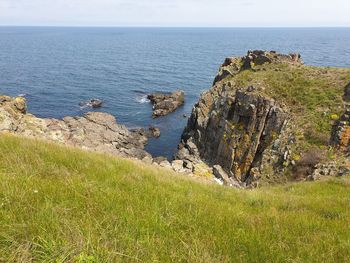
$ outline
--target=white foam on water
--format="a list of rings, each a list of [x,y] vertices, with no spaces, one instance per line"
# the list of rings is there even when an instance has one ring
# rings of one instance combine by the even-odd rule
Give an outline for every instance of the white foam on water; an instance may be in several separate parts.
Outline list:
[[[147,95],[143,95],[145,96],[137,97],[136,96],[136,101],[139,103],[144,104],[145,103],[149,103],[150,101],[147,97]]]

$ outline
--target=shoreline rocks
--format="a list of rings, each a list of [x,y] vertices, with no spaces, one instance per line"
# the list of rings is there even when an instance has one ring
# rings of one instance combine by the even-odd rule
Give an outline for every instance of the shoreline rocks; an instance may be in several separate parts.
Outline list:
[[[153,118],[157,118],[158,117],[167,115],[172,112],[173,112],[178,108],[184,104],[184,92],[182,91],[176,91],[168,95],[161,93],[157,93],[149,94],[147,97],[151,102],[153,105],[153,115],[152,113]]]
[[[159,157],[153,158],[144,148],[148,141],[148,136],[160,136],[160,131],[157,127],[150,126],[148,131],[141,129],[128,130],[124,125],[118,124],[115,117],[109,114],[100,112],[89,112],[81,116],[74,117],[66,116],[62,120],[45,118],[39,118],[27,112],[26,98],[20,97],[14,98],[7,96],[0,96],[0,133],[8,133],[16,135],[46,140],[87,150],[111,154],[117,156],[134,159],[139,159],[145,164],[157,166],[181,173],[191,175],[191,169],[186,168],[186,163],[177,161],[169,162],[166,157]]]
[[[120,156],[141,159],[152,156],[143,149],[147,143],[147,137],[137,130],[133,131],[128,130],[124,125],[117,124],[115,117],[109,114],[100,112],[89,112],[80,117],[64,117],[63,120],[38,118],[33,115],[26,112],[26,103],[25,99],[20,97],[14,98],[6,96],[0,96],[0,132],[8,132],[19,135],[43,139],[56,142],[67,145],[74,146],[89,150],[102,152]]]

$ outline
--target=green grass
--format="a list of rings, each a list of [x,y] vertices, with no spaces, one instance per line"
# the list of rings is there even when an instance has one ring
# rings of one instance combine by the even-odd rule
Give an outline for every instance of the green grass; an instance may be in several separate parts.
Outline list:
[[[0,136],[0,262],[350,262],[350,179],[334,179],[311,183],[292,184],[249,191],[231,189],[194,181],[189,178],[153,168],[140,163],[82,151],[37,141],[9,136]]]

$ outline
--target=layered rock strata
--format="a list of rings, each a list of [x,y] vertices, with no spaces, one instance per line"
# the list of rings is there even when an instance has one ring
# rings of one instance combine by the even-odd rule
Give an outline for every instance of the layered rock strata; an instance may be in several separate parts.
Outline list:
[[[231,85],[229,76],[233,76],[245,70],[251,69],[254,65],[262,65],[266,63],[286,63],[299,65],[303,63],[299,54],[283,55],[275,52],[255,51],[249,51],[247,56],[239,58],[227,58],[221,67],[212,87],[209,91],[203,93],[194,108],[184,131],[175,158],[191,164],[194,168],[199,164],[204,163],[208,165],[210,171],[226,184],[246,186],[250,185],[263,176],[268,176],[283,170],[286,165],[290,161],[290,146],[293,142],[293,137],[288,124],[289,117],[287,111],[273,99],[262,94],[253,86],[236,88]],[[219,176],[225,172],[227,176]]]

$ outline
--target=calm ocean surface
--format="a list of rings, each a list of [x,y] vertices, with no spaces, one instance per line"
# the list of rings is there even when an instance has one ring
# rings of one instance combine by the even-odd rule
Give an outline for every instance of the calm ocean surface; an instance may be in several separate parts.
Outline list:
[[[310,65],[342,67],[350,67],[350,29],[217,29],[151,28],[44,28],[22,27],[0,27],[0,92],[12,96],[26,94],[30,112],[40,117],[48,117],[61,118],[68,115],[72,116],[81,115],[88,110],[79,108],[79,102],[94,97],[105,100],[104,108],[98,109],[115,115],[118,122],[130,127],[146,127],[153,124],[161,129],[162,137],[150,140],[147,150],[155,156],[163,155],[171,157],[178,143],[187,120],[182,117],[184,113],[189,114],[200,93],[209,88],[224,58],[230,56],[242,56],[250,49],[258,49],[275,50],[281,52],[300,52],[305,62]],[[182,88],[186,94],[186,105],[174,113],[162,118],[153,120],[151,106],[145,99],[145,94],[156,91],[171,91]]]

